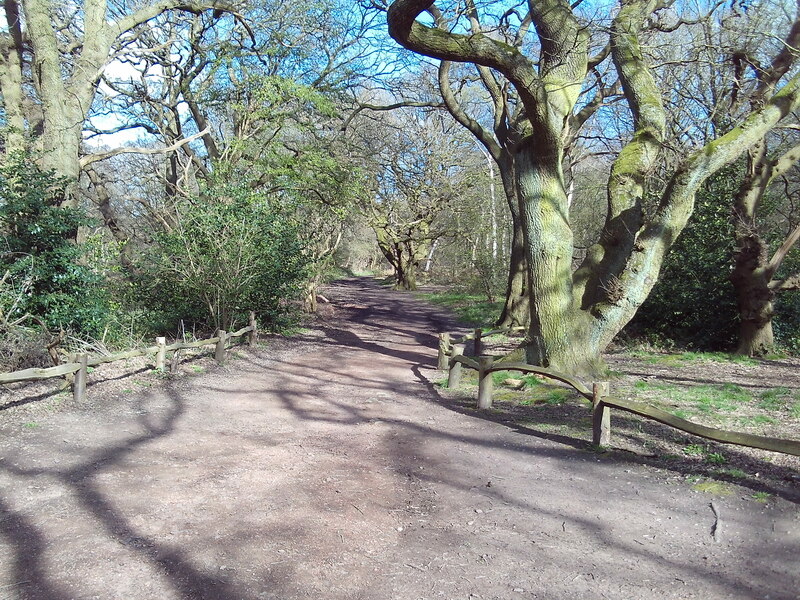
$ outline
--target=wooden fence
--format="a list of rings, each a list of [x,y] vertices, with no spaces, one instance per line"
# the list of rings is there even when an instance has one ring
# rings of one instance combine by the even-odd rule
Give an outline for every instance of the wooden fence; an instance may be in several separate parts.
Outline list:
[[[568,384],[592,404],[593,443],[598,446],[610,446],[611,436],[610,409],[617,409],[648,418],[682,431],[707,439],[723,443],[745,446],[793,455],[800,456],[800,441],[782,439],[717,429],[690,422],[647,404],[610,397],[608,382],[596,382],[590,387],[578,378],[547,369],[523,363],[496,362],[494,357],[482,355],[472,359],[464,355],[465,341],[472,339],[480,341],[481,337],[510,330],[495,330],[481,335],[477,332],[451,343],[449,333],[439,335],[439,370],[448,370],[448,388],[454,388],[460,384],[463,366],[478,371],[478,394],[477,405],[479,409],[487,409],[492,407],[493,380],[490,374],[500,371],[517,371],[528,374],[534,374]],[[482,349],[479,343],[476,348]]]
[[[86,354],[77,354],[69,362],[49,368],[34,368],[0,374],[0,384],[39,380],[74,375],[73,386],[73,394],[76,401],[85,399],[88,368],[102,364],[114,362],[131,358],[155,354],[155,365],[158,370],[165,370],[167,352],[173,352],[170,371],[176,372],[181,351],[215,344],[215,360],[220,364],[225,363],[228,341],[248,334],[248,343],[251,347],[257,343],[258,332],[255,313],[251,311],[248,326],[232,333],[220,329],[215,337],[186,343],[178,342],[168,345],[164,337],[156,337],[156,345],[109,355],[90,357]]]
[[[509,327],[505,328],[499,328],[484,332],[480,328],[474,329],[472,333],[466,335],[456,340],[451,340],[449,332],[439,333],[438,366],[439,370],[448,370],[449,355],[453,345],[461,345],[465,346],[467,341],[473,340],[474,355],[479,357],[482,353],[483,339],[495,335],[509,333],[516,331],[525,331],[526,327]]]

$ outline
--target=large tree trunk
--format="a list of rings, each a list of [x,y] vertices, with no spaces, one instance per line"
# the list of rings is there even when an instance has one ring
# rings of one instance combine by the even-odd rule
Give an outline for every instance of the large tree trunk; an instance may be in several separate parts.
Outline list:
[[[619,152],[608,182],[608,213],[603,233],[573,277],[571,268],[573,238],[562,168],[564,126],[572,113],[587,71],[588,32],[565,0],[546,0],[528,3],[542,50],[535,64],[521,52],[486,35],[466,35],[432,28],[415,19],[432,5],[434,0],[394,0],[388,11],[389,32],[394,39],[415,52],[444,60],[471,62],[501,71],[516,88],[525,107],[534,134],[522,141],[515,158],[528,265],[531,306],[528,358],[531,363],[578,374],[594,374],[602,368],[601,352],[634,315],[656,282],[665,255],[693,212],[695,192],[706,179],[760,141],[782,119],[800,106],[800,75],[793,75],[760,109],[754,110],[732,130],[683,160],[669,180],[656,210],[643,220],[641,210],[647,178],[658,160],[663,141],[666,115],[661,95],[639,42],[640,33],[659,4],[654,0],[622,0],[610,32],[612,56],[633,121],[632,137]],[[800,19],[788,36],[786,49],[777,54],[763,81],[769,94],[793,64],[792,50],[800,36]],[[791,281],[775,282],[782,290],[795,283]]]
[[[530,287],[530,311],[529,344],[526,351],[528,362],[561,371],[578,375],[592,375],[604,369],[599,348],[592,340],[591,321],[579,309],[573,299],[572,274],[573,235],[568,218],[568,202],[560,158],[559,143],[556,136],[550,136],[550,144],[545,143],[544,136],[538,135],[522,141],[517,157],[518,179],[526,246]]]

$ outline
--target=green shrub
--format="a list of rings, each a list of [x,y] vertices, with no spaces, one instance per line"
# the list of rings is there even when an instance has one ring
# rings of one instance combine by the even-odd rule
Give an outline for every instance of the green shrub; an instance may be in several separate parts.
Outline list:
[[[4,316],[10,320],[29,314],[38,317],[51,329],[64,328],[80,335],[96,336],[101,333],[108,315],[108,300],[101,276],[86,265],[84,249],[76,240],[79,227],[91,225],[91,221],[82,210],[62,206],[66,181],[53,173],[40,171],[28,155],[14,154],[0,165],[0,228],[3,238],[0,254],[0,277],[8,271],[8,275],[0,293],[0,304],[9,310]]]
[[[188,323],[203,323],[214,328],[229,330],[246,322],[248,310],[255,310],[261,323],[279,323],[290,309],[285,300],[296,297],[305,274],[306,261],[299,240],[298,225],[281,213],[279,205],[259,194],[235,185],[219,184],[208,189],[200,196],[177,206],[176,226],[171,230],[157,235],[152,246],[143,259],[143,277],[137,288],[144,290],[151,306],[158,309],[159,327],[163,330],[173,329],[180,319]]]

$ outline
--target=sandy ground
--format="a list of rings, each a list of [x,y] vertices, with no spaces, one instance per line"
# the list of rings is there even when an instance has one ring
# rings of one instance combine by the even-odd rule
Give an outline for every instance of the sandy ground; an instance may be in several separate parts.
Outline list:
[[[752,500],[748,489],[725,497],[706,496],[663,470],[640,464],[624,465],[587,450],[459,411],[435,390],[435,332],[452,326],[444,315],[406,294],[394,293],[362,279],[332,285],[326,317],[297,340],[269,345],[202,375],[161,383],[139,393],[104,398],[100,386],[90,386],[88,403],[34,414],[30,404],[16,403],[26,410],[5,410],[0,421],[0,599],[375,599],[609,598],[628,599],[796,599],[800,594],[800,514],[797,504],[780,497],[763,505]]]

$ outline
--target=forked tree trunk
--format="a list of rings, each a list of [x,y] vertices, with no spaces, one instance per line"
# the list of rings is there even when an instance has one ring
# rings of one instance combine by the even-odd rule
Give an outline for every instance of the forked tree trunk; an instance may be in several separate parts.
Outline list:
[[[417,265],[414,260],[401,255],[393,267],[395,271],[395,289],[416,290],[417,288],[416,269]]]
[[[657,163],[666,125],[662,98],[639,42],[639,35],[659,5],[655,0],[621,0],[610,31],[612,57],[633,120],[634,134],[616,157],[608,184],[608,213],[603,233],[573,277],[572,266],[573,238],[562,169],[564,125],[572,114],[588,70],[588,31],[567,1],[553,0],[527,3],[542,49],[535,62],[521,52],[486,35],[467,35],[433,28],[415,20],[432,6],[434,0],[394,0],[387,13],[390,35],[408,49],[439,59],[473,63],[500,70],[518,90],[534,132],[520,143],[515,158],[530,287],[529,362],[575,374],[594,374],[602,369],[601,352],[634,315],[656,282],[664,257],[693,212],[695,192],[706,179],[760,141],[782,119],[800,106],[800,75],[793,75],[761,108],[754,110],[734,129],[683,160],[670,177],[656,210],[646,219],[639,218],[648,175]],[[764,77],[769,94],[794,63],[790,50],[799,44],[800,19]]]

